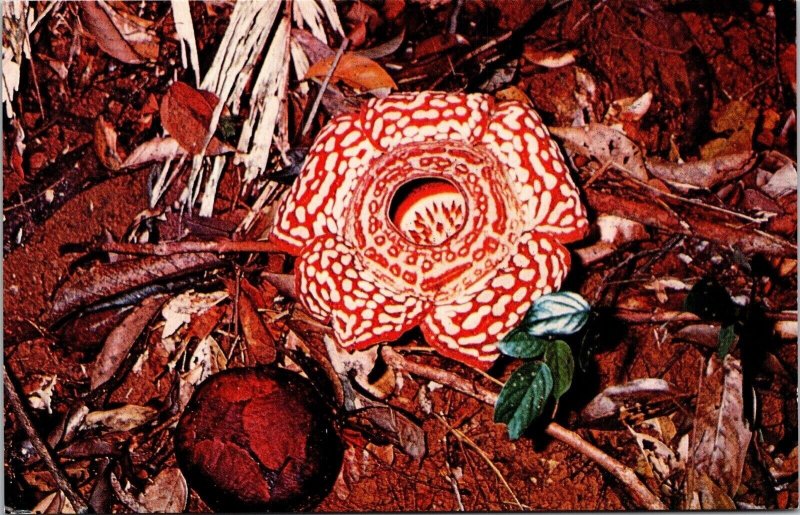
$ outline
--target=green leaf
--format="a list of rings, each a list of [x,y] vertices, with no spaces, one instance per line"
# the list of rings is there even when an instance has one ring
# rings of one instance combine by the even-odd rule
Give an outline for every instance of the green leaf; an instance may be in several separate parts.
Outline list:
[[[515,329],[506,336],[498,345],[499,350],[504,354],[512,357],[526,359],[535,358],[541,356],[545,351],[549,343],[548,341],[531,335],[524,331],[519,329]]]
[[[544,361],[551,370],[553,377],[553,395],[557,401],[569,389],[573,379],[575,365],[571,349],[567,343],[561,340],[558,340],[550,343],[545,353]]]
[[[524,321],[524,326],[527,332],[534,336],[539,336],[555,334],[564,335],[572,334],[580,330],[585,324],[588,319],[591,309],[588,303],[579,294],[571,292],[559,292],[539,297],[533,304],[526,315]]]
[[[729,352],[738,339],[735,329],[735,324],[730,324],[722,327],[718,335],[718,346],[717,351],[720,358],[724,358]]]
[[[541,362],[531,362],[523,365],[512,374],[500,393],[495,406],[494,421],[507,423],[509,438],[513,440],[518,439],[536,418],[540,416],[553,387],[552,373],[547,365]]]

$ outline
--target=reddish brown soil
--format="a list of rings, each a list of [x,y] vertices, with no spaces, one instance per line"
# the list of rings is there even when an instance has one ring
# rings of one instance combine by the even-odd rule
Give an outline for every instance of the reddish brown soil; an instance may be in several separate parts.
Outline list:
[[[58,375],[51,412],[33,410],[33,425],[44,439],[55,434],[65,415],[86,401],[89,389],[86,365],[95,359],[99,345],[63,340],[44,325],[55,291],[81,253],[64,253],[63,245],[104,241],[108,232],[118,242],[137,215],[147,208],[148,167],[119,175],[100,166],[91,145],[95,119],[102,113],[119,130],[121,144],[129,149],[160,132],[159,120],[146,113],[163,94],[180,61],[174,42],[165,42],[155,69],[118,64],[87,40],[65,82],[38,59],[23,71],[22,89],[15,103],[28,143],[20,173],[11,166],[14,128],[4,117],[4,359],[25,395],[39,388],[43,377]],[[600,120],[610,101],[652,90],[658,99],[652,118],[628,131],[648,155],[698,157],[700,146],[711,139],[709,120],[734,98],[744,100],[760,113],[752,145],[756,151],[774,149],[796,159],[794,130],[779,134],[797,102],[784,64],[795,43],[793,2],[735,2],[720,8],[712,2],[660,2],[672,7],[653,16],[627,2],[569,2],[554,10],[538,11],[540,2],[531,2],[531,12],[514,15],[505,1],[467,0],[459,22],[473,49],[510,29],[515,37],[494,50],[500,60],[519,57],[525,46],[580,49],[580,63],[599,80],[594,116]],[[423,410],[419,401],[420,382],[405,376],[402,389],[391,402],[421,419],[428,446],[426,456],[419,462],[392,448],[354,439],[345,455],[344,478],[318,507],[318,511],[458,511],[510,511],[518,510],[508,487],[527,510],[619,510],[635,508],[624,487],[586,457],[543,435],[509,442],[505,426],[492,423],[492,408],[443,387],[429,393],[432,411]],[[689,396],[681,409],[689,412],[704,362],[714,349],[667,338],[671,328],[659,323],[632,324],[608,315],[592,328],[597,342],[586,372],[579,373],[570,393],[560,403],[557,419],[638,472],[639,450],[630,434],[619,427],[584,427],[578,415],[589,400],[606,387],[637,378],[663,377]],[[676,243],[671,235],[652,230],[648,240],[621,248],[604,261],[585,268],[576,265],[565,288],[579,292],[605,311],[622,304],[680,310],[686,292],[672,292],[664,305],[642,283],[667,276],[691,280],[712,274],[734,295],[748,295],[753,282],[732,250],[689,238]],[[737,501],[770,508],[797,508],[797,342],[764,336],[770,358],[755,369],[751,382],[758,400],[757,435],[761,443],[750,448]],[[162,468],[175,465],[170,429],[162,429],[152,440],[141,431],[103,434],[62,456],[63,468],[82,494],[110,497],[105,506],[122,511],[125,505],[104,487],[112,470],[140,491]],[[54,488],[52,478],[35,456],[16,416],[7,412],[5,459],[6,509],[29,510]],[[575,76],[571,68],[544,69],[522,59],[514,84],[529,95],[549,125],[567,125],[575,104]],[[154,347],[139,370],[125,377],[105,403],[92,399],[96,410],[132,402],[165,410],[173,400],[173,376],[165,373],[168,356]],[[408,17],[385,23],[393,30],[403,22],[414,44],[445,30],[453,2],[407,1]],[[781,259],[748,256],[768,271],[760,278],[763,298],[772,313],[797,309],[795,272],[780,274]],[[194,6],[203,62],[209,61],[228,22],[225,5],[206,9]],[[66,61],[74,34],[69,25],[48,19],[48,35],[34,39],[34,55]],[[429,78],[411,82],[407,89],[427,89],[460,56],[447,49],[426,64],[404,62],[404,77],[422,73]],[[244,211],[237,202],[238,174],[227,173],[219,195],[220,219],[237,222]],[[436,87],[453,91],[477,86],[471,78],[492,75],[481,64],[471,63]],[[763,454],[789,462],[794,448],[794,471],[776,487]],[[281,269],[283,263],[257,258],[235,261],[249,272]],[[466,368],[426,355],[424,359],[491,387],[487,381]],[[435,413],[473,440],[483,454],[457,440]],[[787,237],[794,238],[796,196],[790,199]],[[168,4],[148,7],[148,19],[163,20]],[[192,491],[187,510],[201,511],[209,509]],[[507,363],[496,369],[502,380],[512,371]],[[363,46],[383,42],[377,30]],[[55,191],[54,203],[41,201],[49,188]],[[269,330],[284,337],[286,328],[276,323]],[[771,129],[765,121],[774,115],[780,121]],[[167,197],[170,204],[178,194],[179,183]],[[40,92],[30,86],[35,72]],[[667,249],[654,262],[650,258],[660,249]],[[63,14],[72,21],[74,5]],[[450,477],[457,477],[458,497]],[[695,258],[688,265],[681,254]],[[54,449],[63,455],[67,445]]]

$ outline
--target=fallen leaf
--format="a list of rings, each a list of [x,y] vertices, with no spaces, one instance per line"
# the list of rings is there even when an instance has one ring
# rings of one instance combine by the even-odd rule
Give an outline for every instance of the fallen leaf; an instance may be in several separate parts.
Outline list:
[[[83,422],[83,428],[88,429],[99,427],[108,431],[129,431],[150,421],[159,413],[156,409],[144,406],[128,404],[117,408],[109,410],[96,411],[88,413]]]
[[[326,334],[323,338],[332,366],[343,383],[349,383],[352,379],[362,388],[380,400],[389,396],[394,390],[396,383],[396,378],[392,369],[387,366],[381,377],[371,379],[370,375],[374,368],[378,357],[378,345],[367,349],[350,352],[338,346],[334,341],[332,337]]]
[[[168,467],[161,471],[150,484],[146,486],[143,492],[138,499],[139,503],[153,513],[180,513],[185,510],[188,497],[188,487],[185,479],[180,470],[176,467]]]
[[[348,416],[349,422],[362,431],[367,439],[378,445],[390,443],[412,458],[419,460],[424,456],[427,448],[425,438],[425,433],[421,426],[407,415],[392,407],[378,406],[371,406],[351,412]]]
[[[703,160],[678,164],[665,161],[656,158],[648,160],[647,169],[652,175],[679,188],[686,190],[688,186],[698,188],[710,189],[718,185],[735,180],[752,169],[757,157],[750,151],[733,154],[726,154]]]
[[[618,245],[630,242],[649,239],[650,236],[643,224],[617,216],[604,214],[597,217],[596,222],[600,230],[600,241]]]
[[[405,38],[405,28],[404,26],[400,33],[384,43],[373,47],[356,51],[358,55],[372,59],[382,58],[392,54],[400,48]]]
[[[655,437],[639,431],[634,430],[631,426],[627,426],[628,430],[634,437],[641,453],[653,474],[660,484],[664,484],[669,478],[674,477],[677,472],[685,469],[685,464],[667,444]]]
[[[526,44],[523,55],[527,60],[534,64],[547,68],[560,68],[574,63],[578,54],[576,50],[561,51],[545,50],[539,50]]]
[[[389,74],[376,62],[366,57],[350,52],[345,52],[342,56],[332,75],[333,79],[341,80],[351,87],[362,90],[394,89],[398,88]],[[326,77],[335,57],[329,57],[315,63],[308,69],[305,79]]]
[[[615,100],[610,105],[604,117],[604,122],[608,123],[616,121],[629,122],[639,121],[646,115],[652,103],[653,95],[651,91],[648,91],[639,97],[627,97]]]
[[[189,323],[218,305],[229,297],[227,291],[219,291],[206,293],[190,290],[176,296],[164,305],[161,314],[165,321],[161,336],[162,340],[166,339],[172,336],[185,324]]]
[[[149,284],[168,279],[174,279],[201,270],[217,266],[222,261],[218,255],[206,253],[187,253],[167,256],[149,256],[106,264],[100,263],[79,271],[73,275],[55,292],[52,307],[45,320],[46,324],[54,324],[76,310],[82,309],[105,299],[136,290]]]
[[[74,507],[61,490],[51,493],[42,499],[31,511],[33,513],[59,514],[58,513],[72,514],[76,513]]]
[[[761,188],[765,193],[773,198],[777,198],[797,191],[798,179],[797,169],[794,163],[789,162],[774,172],[766,184]]]
[[[131,348],[147,325],[159,311],[164,300],[163,296],[156,295],[146,299],[130,313],[125,318],[119,325],[110,332],[101,351],[92,365],[90,373],[90,388],[94,390],[112,377],[126,358]]]
[[[703,159],[709,159],[718,156],[751,151],[753,136],[759,112],[748,103],[740,100],[736,100],[727,104],[712,118],[711,127],[716,134],[729,134],[728,136],[714,139],[701,146],[700,152]]]
[[[166,138],[156,137],[141,144],[133,150],[129,156],[121,163],[120,168],[124,168],[135,167],[153,161],[163,161],[186,153],[179,144],[175,138],[169,137]]]
[[[188,153],[195,155],[201,152],[208,134],[214,111],[219,101],[216,95],[208,91],[198,90],[183,82],[175,81],[162,99],[160,110],[162,125]],[[217,138],[212,137],[206,150],[206,155],[216,155],[235,150]]]
[[[80,3],[84,24],[102,50],[113,57],[129,64],[140,64],[147,61],[153,61],[157,59],[159,54],[159,40],[147,30],[151,23],[147,21],[129,14],[122,15],[103,0],[98,0]]]
[[[318,62],[330,57],[334,56],[336,52],[332,49],[324,42],[318,39],[310,31],[294,28],[291,31],[292,42],[298,44],[307,57],[312,62]]]
[[[117,133],[115,128],[100,115],[95,123],[94,130],[94,144],[96,153],[101,163],[108,168],[113,170],[117,170],[122,167],[123,158],[119,155],[117,145]]]
[[[229,295],[238,303],[238,315],[244,337],[250,357],[257,365],[265,365],[274,362],[276,355],[275,341],[267,329],[251,298],[244,289],[240,289],[238,297],[236,293],[236,284],[230,280],[225,280]]]
[[[610,127],[595,122],[582,127],[551,127],[549,132],[563,140],[565,148],[571,153],[597,160],[602,167],[609,164],[633,177],[642,181],[647,181],[648,175],[640,148],[623,133]]]
[[[745,458],[752,434],[744,415],[743,380],[741,363],[730,354],[721,360],[715,354],[710,357],[699,388],[696,404],[694,424],[690,444],[689,471],[687,495],[692,496],[699,492],[719,504],[713,506],[701,496],[699,507],[690,496],[690,507],[708,509],[729,509],[728,502],[709,486],[709,482],[717,487],[730,498],[735,495],[741,482]]]
[[[619,385],[608,387],[591,401],[582,412],[583,419],[588,422],[595,422],[612,418],[618,418],[623,410],[630,411],[637,409],[647,409],[652,405],[664,403],[672,405],[680,395],[673,385],[661,379],[655,378],[644,378],[635,380]]]

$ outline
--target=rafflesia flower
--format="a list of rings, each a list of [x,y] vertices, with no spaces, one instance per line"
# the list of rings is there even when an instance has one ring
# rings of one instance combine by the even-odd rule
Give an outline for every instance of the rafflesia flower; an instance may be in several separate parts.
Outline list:
[[[339,116],[323,128],[310,150],[301,173],[278,212],[272,240],[296,256],[296,288],[301,302],[318,320],[331,323],[339,346],[357,350],[394,339],[418,325],[428,343],[443,355],[484,370],[498,357],[497,343],[516,326],[535,299],[558,288],[568,270],[571,256],[562,244],[582,238],[588,227],[584,208],[558,148],[535,111],[516,101],[495,102],[489,95],[427,92],[395,95],[369,102],[359,113]]]

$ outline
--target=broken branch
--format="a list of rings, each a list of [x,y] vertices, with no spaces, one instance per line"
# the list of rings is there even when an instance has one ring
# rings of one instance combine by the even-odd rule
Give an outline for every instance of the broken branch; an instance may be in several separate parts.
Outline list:
[[[575,433],[552,421],[545,430],[548,435],[568,445],[593,461],[610,473],[623,484],[639,507],[651,510],[663,510],[667,509],[660,499],[647,488],[630,468],[613,458]],[[473,397],[486,404],[494,406],[497,399],[497,394],[458,375],[444,370],[413,362],[408,360],[396,351],[389,347],[383,347],[382,356],[386,363],[394,368],[444,385]]]
[[[54,480],[58,488],[67,498],[78,513],[88,513],[88,506],[79,493],[74,489],[56,463],[50,450],[34,428],[17,391],[16,387],[9,374],[9,370],[4,364],[3,369],[5,393],[11,408],[14,412],[37,453],[43,461]]]

